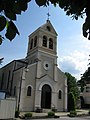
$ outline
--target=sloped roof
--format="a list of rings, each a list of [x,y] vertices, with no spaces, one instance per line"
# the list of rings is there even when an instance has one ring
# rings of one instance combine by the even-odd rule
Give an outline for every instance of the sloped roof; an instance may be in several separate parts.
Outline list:
[[[41,29],[47,31],[47,29],[48,31],[47,26],[50,27],[50,31],[47,32],[50,32],[56,35],[57,36],[58,35],[55,29],[49,19],[48,21],[47,19],[46,23],[37,28],[36,30],[29,35],[30,36],[37,31]]]
[[[48,25],[51,29],[51,32],[57,35],[57,33],[55,29],[50,21],[51,20],[47,20],[47,22],[41,26],[39,27],[46,30],[46,28]]]

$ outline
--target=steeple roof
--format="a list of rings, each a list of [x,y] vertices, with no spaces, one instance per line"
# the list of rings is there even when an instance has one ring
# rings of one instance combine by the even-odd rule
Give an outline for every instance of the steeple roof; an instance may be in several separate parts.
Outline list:
[[[41,26],[39,27],[45,30],[47,30],[51,32],[57,36],[57,33],[50,21],[51,20],[47,20],[47,22]]]
[[[40,30],[40,29],[45,31],[50,32],[56,36],[58,35],[55,29],[50,21],[51,20],[47,20],[45,24],[42,25],[38,28],[32,33],[29,35],[29,36],[36,32],[36,31]]]

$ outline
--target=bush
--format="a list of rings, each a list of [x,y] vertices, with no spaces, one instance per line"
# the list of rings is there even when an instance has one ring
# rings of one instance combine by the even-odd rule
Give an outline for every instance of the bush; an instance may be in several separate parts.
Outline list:
[[[16,110],[15,113],[15,118],[18,118],[20,113],[19,110]]]
[[[48,113],[48,117],[54,117],[55,115],[56,114],[52,111],[51,111],[49,112]]]
[[[71,117],[75,117],[77,114],[77,112],[75,111],[70,111],[70,114],[67,116]]]
[[[88,113],[90,116],[90,109]]]
[[[27,117],[32,117],[32,113],[28,112],[30,113],[25,113],[24,116]]]
[[[68,95],[68,111],[75,111],[76,109],[75,98],[72,92],[71,91]]]

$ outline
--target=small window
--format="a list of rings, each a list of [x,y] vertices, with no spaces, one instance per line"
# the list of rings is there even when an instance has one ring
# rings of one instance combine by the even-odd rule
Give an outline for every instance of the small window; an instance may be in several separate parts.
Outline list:
[[[43,44],[41,44],[45,47],[47,47],[47,37],[45,36],[43,36]]]
[[[49,48],[52,49],[53,49],[53,41],[51,37],[49,40]]]
[[[62,94],[61,90],[59,90],[58,97],[60,99],[62,99]]]
[[[50,31],[51,31],[50,27],[48,26],[47,25],[47,30]]]
[[[27,91],[27,96],[31,96],[31,86],[28,86]]]
[[[35,36],[34,41],[34,47],[38,46],[37,45],[37,36]]]
[[[33,47],[33,39],[31,39],[30,49],[34,48]]]

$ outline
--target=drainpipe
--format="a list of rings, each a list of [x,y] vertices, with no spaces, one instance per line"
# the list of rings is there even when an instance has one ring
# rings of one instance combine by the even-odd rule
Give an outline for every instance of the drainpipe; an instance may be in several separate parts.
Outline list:
[[[22,81],[23,69],[23,67],[21,72],[20,83],[19,92],[18,105],[18,110],[19,112],[20,102],[21,93]]]

